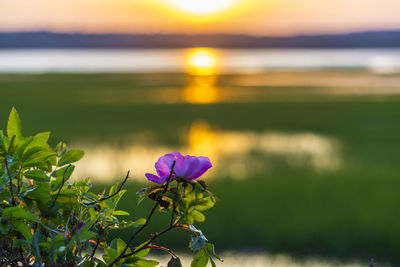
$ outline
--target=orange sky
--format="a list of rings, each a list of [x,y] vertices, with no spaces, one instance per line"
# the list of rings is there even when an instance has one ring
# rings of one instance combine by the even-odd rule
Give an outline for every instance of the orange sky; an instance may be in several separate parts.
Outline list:
[[[191,14],[177,9],[165,0],[0,0],[0,31],[29,30],[44,30],[70,32],[113,32],[144,33],[231,33],[265,35],[286,35],[314,33],[346,32],[381,29],[400,29],[400,0],[238,0],[228,8],[212,14],[198,15]]]

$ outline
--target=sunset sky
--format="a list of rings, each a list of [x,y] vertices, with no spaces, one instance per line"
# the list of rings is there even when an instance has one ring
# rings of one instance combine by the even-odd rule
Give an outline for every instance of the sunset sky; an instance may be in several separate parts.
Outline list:
[[[225,33],[263,35],[288,35],[303,34],[336,33],[372,30],[400,29],[400,0],[0,0],[0,31],[43,30],[62,32],[131,33]]]

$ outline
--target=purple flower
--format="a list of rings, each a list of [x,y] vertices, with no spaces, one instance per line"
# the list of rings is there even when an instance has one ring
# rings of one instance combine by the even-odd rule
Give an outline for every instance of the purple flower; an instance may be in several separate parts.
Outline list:
[[[208,157],[203,157],[189,156],[191,155],[184,156],[177,152],[173,152],[160,157],[155,164],[155,166],[158,176],[153,174],[147,173],[145,175],[149,180],[159,184],[162,184],[166,182],[170,174],[172,165],[175,160],[174,174],[179,177],[189,180],[195,180],[206,172],[212,165]],[[171,176],[175,178],[175,175]]]

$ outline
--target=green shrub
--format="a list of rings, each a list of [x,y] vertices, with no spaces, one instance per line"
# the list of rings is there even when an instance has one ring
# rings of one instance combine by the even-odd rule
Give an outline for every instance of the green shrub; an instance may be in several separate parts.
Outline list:
[[[180,260],[171,249],[155,244],[158,237],[174,229],[188,230],[192,236],[189,248],[195,253],[191,266],[206,266],[209,260],[214,267],[213,258],[220,258],[214,254],[214,245],[208,242],[202,232],[193,226],[194,221],[205,221],[202,211],[214,206],[215,198],[204,182],[191,181],[179,176],[174,170],[175,160],[171,166],[169,175],[164,183],[150,186],[139,191],[139,203],[146,198],[155,203],[147,218],[138,218],[134,221],[120,219],[130,214],[126,211],[117,209],[117,204],[125,192],[123,187],[129,176],[129,172],[123,181],[100,194],[95,194],[90,191],[92,186],[90,180],[71,182],[69,180],[75,168],[73,164],[82,158],[84,154],[81,150],[68,150],[66,145],[62,142],[52,149],[48,144],[49,132],[41,133],[31,137],[23,137],[21,123],[17,111],[13,108],[10,114],[6,131],[0,131],[0,266],[7,266],[156,266],[159,262],[146,258],[151,249],[162,250],[172,255],[167,266],[181,266]],[[157,209],[167,214],[166,227],[151,235],[147,241],[137,245],[137,238],[148,224]],[[128,228],[131,234],[127,243],[118,237],[107,244],[107,237],[112,229]]]

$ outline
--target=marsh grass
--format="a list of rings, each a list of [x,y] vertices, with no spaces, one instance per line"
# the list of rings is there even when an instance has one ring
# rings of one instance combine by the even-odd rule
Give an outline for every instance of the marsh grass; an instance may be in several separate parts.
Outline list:
[[[134,133],[149,132],[162,144],[178,147],[182,141],[180,133],[189,129],[192,122],[201,119],[219,130],[263,132],[267,130],[286,132],[311,132],[335,138],[341,143],[342,166],[337,170],[329,172],[317,172],[304,167],[294,167],[279,159],[273,162],[273,167],[262,173],[249,175],[245,180],[234,180],[229,177],[220,177],[210,182],[220,200],[213,210],[208,213],[208,222],[204,227],[210,238],[218,244],[219,251],[238,250],[267,251],[271,253],[285,253],[299,257],[318,256],[367,261],[373,257],[379,262],[400,263],[398,214],[400,199],[399,189],[400,157],[400,97],[396,94],[382,96],[370,95],[331,97],[327,95],[317,98],[306,94],[308,88],[300,84],[303,91],[300,98],[293,97],[277,98],[273,101],[229,102],[200,105],[194,105],[180,102],[170,103],[146,101],[163,89],[179,91],[185,86],[186,78],[180,74],[163,75],[159,74],[95,74],[48,74],[44,75],[0,75],[0,120],[5,122],[11,106],[16,106],[24,120],[24,132],[30,134],[50,129],[54,134],[51,141],[64,140],[68,143],[77,140],[88,140],[95,143],[106,143],[115,138],[120,139],[119,147]],[[140,185],[136,182],[127,184],[129,193],[121,202],[122,209],[136,210],[136,192]],[[185,243],[178,238],[168,240],[172,247],[178,247]],[[220,86],[231,83],[234,76],[220,78]],[[136,181],[144,179],[143,175],[132,170]],[[250,90],[267,90],[270,86],[257,86]],[[274,86],[275,90],[285,90],[285,87]],[[251,87],[242,86],[242,91]]]

